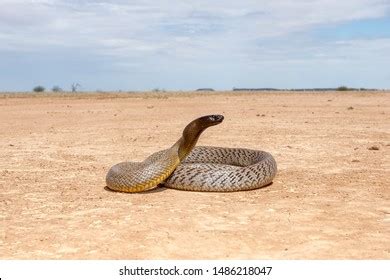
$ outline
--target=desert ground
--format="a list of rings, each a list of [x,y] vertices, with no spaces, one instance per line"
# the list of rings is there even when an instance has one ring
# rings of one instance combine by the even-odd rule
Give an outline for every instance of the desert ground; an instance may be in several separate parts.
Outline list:
[[[390,92],[216,92],[211,93],[192,93],[74,94],[52,95],[0,94],[0,259],[390,259]],[[278,164],[278,173],[272,185],[252,191],[228,193],[202,193],[160,188],[150,192],[133,194],[106,191],[105,176],[111,166],[122,161],[141,161],[154,152],[170,147],[181,135],[183,128],[193,119],[206,114],[222,114],[226,117],[222,124],[208,129],[201,135],[198,145],[237,147],[265,150],[273,154]]]

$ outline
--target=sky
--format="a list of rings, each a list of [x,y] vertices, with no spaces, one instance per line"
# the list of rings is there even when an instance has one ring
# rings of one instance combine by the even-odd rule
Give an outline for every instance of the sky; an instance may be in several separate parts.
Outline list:
[[[204,87],[227,91],[234,87],[257,88],[263,87],[288,88],[334,87],[341,86],[375,88],[390,88],[390,0],[256,0],[134,0],[130,1],[50,0],[0,0],[0,91],[29,91],[39,84],[49,89],[56,85],[67,91],[72,83],[79,83],[82,90],[124,91],[161,89],[170,90],[191,90]]]

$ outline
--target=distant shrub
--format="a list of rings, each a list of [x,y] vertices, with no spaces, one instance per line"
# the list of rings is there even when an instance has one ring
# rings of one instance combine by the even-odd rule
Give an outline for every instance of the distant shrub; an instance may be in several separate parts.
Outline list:
[[[55,92],[62,92],[62,89],[58,86],[53,86],[52,91]]]
[[[72,82],[71,87],[72,92],[77,92],[78,88],[79,88],[82,86],[78,83],[73,83]]]
[[[196,91],[214,91],[214,89],[212,88],[200,88],[196,89]],[[235,90],[234,87],[233,90]]]
[[[335,90],[340,91],[348,91],[349,90],[347,86],[340,86]]]
[[[44,92],[45,91],[45,87],[41,86],[37,86],[33,88],[33,91],[36,92]]]

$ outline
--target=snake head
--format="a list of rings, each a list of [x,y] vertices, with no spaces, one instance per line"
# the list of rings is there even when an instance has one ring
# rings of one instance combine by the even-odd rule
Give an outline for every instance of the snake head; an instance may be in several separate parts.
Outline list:
[[[221,123],[223,121],[224,117],[225,116],[219,115],[208,115],[196,119],[189,123],[184,130],[183,133],[184,136],[193,136],[188,138],[191,138],[197,136],[197,137],[206,129],[211,126],[217,125]]]
[[[219,115],[208,115],[196,119],[194,120],[189,124],[187,126],[184,131],[184,135],[188,132],[193,135],[199,135],[206,129],[211,126],[214,126],[219,124],[223,121],[224,117],[225,116]]]
[[[219,124],[223,121],[224,117],[223,115],[208,115],[199,118],[194,121],[200,124],[200,126],[207,128],[207,127]]]

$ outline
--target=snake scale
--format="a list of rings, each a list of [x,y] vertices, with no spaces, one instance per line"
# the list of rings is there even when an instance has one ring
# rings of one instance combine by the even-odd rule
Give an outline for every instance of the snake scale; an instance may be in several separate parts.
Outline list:
[[[110,190],[125,192],[139,192],[152,189],[161,184],[170,188],[193,191],[206,191],[223,192],[249,190],[265,186],[271,183],[277,172],[276,162],[270,153],[263,151],[238,148],[232,148],[201,146],[194,147],[201,133],[207,128],[221,123],[224,117],[220,115],[209,115],[194,120],[186,126],[181,137],[171,148],[154,153],[142,162],[124,162],[114,165],[107,174],[106,179],[107,186]]]

